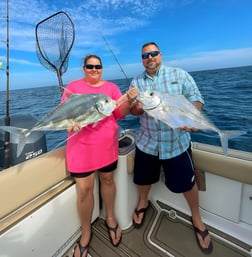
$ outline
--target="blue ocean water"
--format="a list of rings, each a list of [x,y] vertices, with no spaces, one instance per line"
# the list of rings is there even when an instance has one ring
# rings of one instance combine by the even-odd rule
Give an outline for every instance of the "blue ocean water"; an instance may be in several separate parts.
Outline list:
[[[221,130],[243,130],[248,133],[229,141],[229,148],[252,152],[252,66],[240,67],[212,70],[193,72],[190,73],[195,80],[205,100],[205,104],[204,111],[210,120]],[[58,86],[51,86],[49,87],[34,88],[14,90],[10,90],[9,95],[9,104],[10,116],[18,114],[31,114],[38,120],[44,115],[54,108],[60,101],[60,92]],[[197,131],[192,134],[192,141],[220,146],[220,142],[219,137],[216,133],[208,131]],[[65,144],[66,135],[66,131],[48,131],[46,133],[48,150],[52,150]],[[125,119],[119,120],[120,130],[129,129],[137,130],[139,127],[137,116],[128,115]],[[5,117],[6,113],[6,91],[0,91],[0,119]],[[120,88],[123,93],[128,89],[127,79],[121,79],[119,80],[113,80]]]

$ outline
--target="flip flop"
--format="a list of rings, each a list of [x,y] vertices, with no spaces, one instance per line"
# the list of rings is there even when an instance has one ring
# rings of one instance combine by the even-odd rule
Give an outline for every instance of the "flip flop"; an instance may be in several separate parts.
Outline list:
[[[121,236],[119,241],[117,242],[119,243],[114,244],[113,240],[110,233],[112,231],[114,233],[115,237],[116,240],[117,236],[116,238],[118,227],[119,227],[117,223],[115,227],[112,227],[108,226],[107,222],[105,220],[105,225],[107,229],[111,243],[114,247],[118,247],[121,242],[122,236]]]
[[[84,252],[88,249],[90,242],[92,238],[92,233],[91,233],[89,241],[87,244],[88,245],[82,246],[80,243],[80,241],[78,241],[76,246],[74,248],[72,257],[75,257],[75,253],[74,255],[76,247],[79,247],[80,255],[80,257],[83,257]],[[87,257],[88,252],[87,252],[85,257]]]
[[[203,248],[200,244],[197,234],[198,234],[202,237],[203,241],[209,234],[208,230],[206,229],[203,231],[200,230],[196,227],[194,225],[192,221],[192,220],[191,218],[192,225],[194,229],[195,234],[198,245],[201,250],[204,254],[211,254],[213,250],[213,246],[212,241],[210,241],[209,246],[207,248]]]
[[[75,245],[74,251],[72,257],[75,257],[75,253],[74,255],[76,247],[80,247],[79,248],[80,254],[80,257],[83,257],[83,253],[88,249],[89,243],[85,246],[82,246],[79,241],[78,241],[76,246]],[[87,257],[88,252],[86,255]]]
[[[134,212],[135,212],[136,216],[139,217],[139,214],[143,213],[143,217],[140,223],[136,223],[133,217],[133,225],[135,228],[139,228],[143,225],[145,217],[145,214],[148,209],[150,206],[149,202],[148,201],[148,206],[144,208],[142,208],[139,210],[137,210],[137,207]]]

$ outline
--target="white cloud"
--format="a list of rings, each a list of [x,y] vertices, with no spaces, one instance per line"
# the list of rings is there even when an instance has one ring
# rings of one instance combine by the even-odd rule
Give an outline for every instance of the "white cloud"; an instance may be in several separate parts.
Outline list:
[[[178,66],[186,69],[191,71],[200,70],[205,70],[215,68],[222,68],[240,66],[252,65],[252,48],[240,48],[238,49],[226,49],[217,51],[205,52],[200,52],[194,53],[190,56],[186,56],[185,58],[177,58],[173,56],[172,58],[167,57],[163,57],[163,61],[170,65],[174,66]]]
[[[10,40],[13,50],[28,51],[34,51],[35,39],[35,27],[38,22],[63,9],[64,11],[68,13],[75,24],[76,30],[76,34],[80,35],[79,40],[75,42],[76,48],[86,45],[90,46],[94,43],[89,38],[102,31],[103,35],[114,35],[142,26],[146,24],[145,16],[154,15],[156,11],[160,8],[160,4],[151,0],[139,1],[130,0],[124,1],[119,0],[107,1],[106,0],[98,1],[91,0],[87,1],[65,1],[63,6],[59,1],[25,0],[9,0],[9,22]],[[6,39],[6,21],[3,19],[0,23],[0,38]],[[0,17],[6,17],[6,3],[1,0],[0,7]],[[145,11],[142,13],[142,6],[145,6]],[[0,49],[6,46],[0,44]]]
[[[216,68],[216,69],[221,68],[235,67],[240,66],[252,65],[252,48],[242,48],[240,49],[230,49],[217,51],[207,52],[201,52],[193,53],[191,56],[187,56],[183,58],[176,58],[174,55],[172,58],[169,56],[163,56],[163,63],[169,66],[180,67],[188,71],[193,71],[206,70]],[[131,78],[141,73],[144,69],[140,60],[139,63],[134,63],[130,64],[122,65],[123,70],[125,71],[127,77]],[[118,65],[113,65],[106,68],[104,75],[108,79],[113,79],[126,78]]]
[[[10,62],[19,64],[23,65],[34,66],[42,66],[38,63],[36,63],[26,60],[20,59],[10,58]]]
[[[163,63],[170,66],[180,67],[188,71],[206,70],[216,68],[222,68],[239,66],[252,65],[252,48],[242,48],[240,49],[231,49],[218,51],[206,52],[198,52],[184,58],[180,58],[165,56],[163,56]],[[30,78],[30,71],[18,72],[12,72],[11,77],[11,85],[16,84],[16,80],[21,82],[15,88],[31,87],[53,85],[57,85],[58,82],[56,73],[46,70],[40,65],[40,69],[32,73],[34,79],[31,81],[27,81],[27,78]],[[112,80],[115,79],[129,79],[139,74],[144,70],[140,59],[138,63],[131,63],[119,66],[118,64],[108,65],[104,71],[104,79]],[[81,64],[79,66],[70,68],[62,77],[64,85],[68,83],[72,80],[83,76]],[[37,65],[39,64],[28,63],[24,60],[11,60],[13,61],[30,65]],[[43,71],[43,82],[40,78]]]

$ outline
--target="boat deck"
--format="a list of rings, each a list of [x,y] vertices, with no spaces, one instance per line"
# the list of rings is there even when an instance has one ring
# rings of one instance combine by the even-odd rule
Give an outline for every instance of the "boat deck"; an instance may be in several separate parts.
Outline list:
[[[113,247],[109,239],[107,231],[102,218],[97,219],[93,225],[93,233],[91,243],[89,249],[89,254],[93,257],[116,257],[120,256],[135,257],[162,257],[166,256],[175,257],[201,257],[206,256],[199,248],[197,244],[193,228],[189,216],[179,212],[174,212],[174,208],[171,212],[170,207],[158,202],[155,205],[151,202],[151,208],[148,209],[143,226],[139,229],[134,229],[132,225],[129,229],[123,231],[122,235],[123,235],[121,244],[117,247]],[[214,250],[210,256],[215,257],[249,257],[248,251],[251,247],[217,230],[207,226],[212,236]]]

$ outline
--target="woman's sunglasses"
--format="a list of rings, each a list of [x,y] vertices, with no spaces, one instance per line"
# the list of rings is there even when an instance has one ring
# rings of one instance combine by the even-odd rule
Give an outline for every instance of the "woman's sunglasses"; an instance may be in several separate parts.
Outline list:
[[[102,69],[102,65],[98,65],[86,64],[85,67],[87,69],[94,69],[92,68],[98,69]]]

